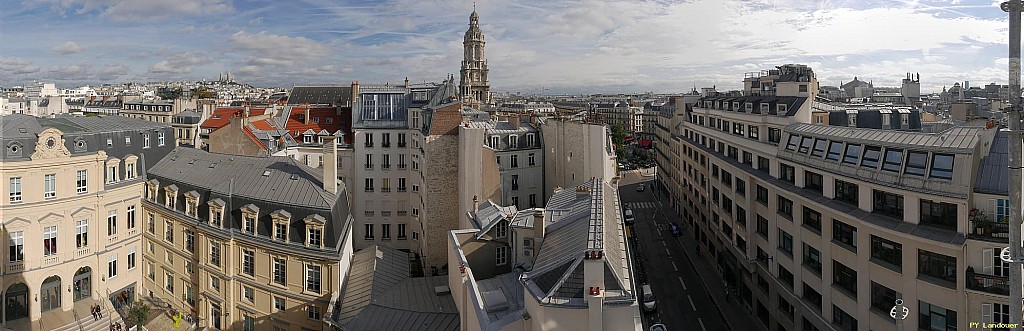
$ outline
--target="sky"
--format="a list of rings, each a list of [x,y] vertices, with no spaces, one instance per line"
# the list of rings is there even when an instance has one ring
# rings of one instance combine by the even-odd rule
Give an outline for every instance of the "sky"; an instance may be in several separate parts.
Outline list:
[[[821,85],[839,85],[856,77],[879,86],[898,86],[907,72],[920,73],[923,92],[936,92],[956,82],[971,81],[972,87],[994,82],[1006,85],[1008,26],[1006,15],[994,0],[658,0],[638,1],[598,0],[478,0],[476,6],[485,38],[492,91],[553,94],[562,93],[638,92],[677,93],[714,85],[721,91],[741,88],[743,75],[793,62],[812,66]],[[0,86],[15,86],[38,80],[69,88],[85,84],[216,79],[220,72],[231,72],[236,81],[264,87],[288,87],[301,84],[398,83],[409,77],[411,82],[440,81],[459,72],[463,37],[475,2],[461,0],[1,0],[0,5]]]

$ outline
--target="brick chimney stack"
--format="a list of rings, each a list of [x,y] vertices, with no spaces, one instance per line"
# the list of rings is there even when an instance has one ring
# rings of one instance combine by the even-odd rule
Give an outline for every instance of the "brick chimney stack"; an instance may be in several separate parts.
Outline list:
[[[359,82],[357,81],[353,81],[351,85],[351,105],[354,110],[355,107],[355,102],[359,95]]]
[[[310,115],[310,105],[307,103],[303,103],[302,106],[303,106],[305,110],[304,117],[304,124],[308,124],[307,125],[311,122]]]

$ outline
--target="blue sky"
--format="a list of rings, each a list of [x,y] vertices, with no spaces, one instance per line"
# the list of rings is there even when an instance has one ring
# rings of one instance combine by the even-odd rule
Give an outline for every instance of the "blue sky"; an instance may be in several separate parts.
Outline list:
[[[720,90],[739,89],[744,72],[766,69],[785,63],[809,64],[823,85],[837,85],[856,76],[880,86],[897,86],[907,72],[920,72],[924,92],[936,91],[966,79],[973,85],[1006,82],[1007,21],[996,0],[823,0],[675,1],[479,0],[477,6],[486,38],[492,90],[530,93],[619,92],[679,92],[715,84]],[[450,73],[458,75],[463,36],[474,3],[460,0],[256,0],[0,0],[0,87],[40,80],[53,81],[63,88],[86,84],[180,80],[216,79],[219,72],[231,71],[237,80],[260,86],[290,86],[294,84],[367,82],[440,81]]]

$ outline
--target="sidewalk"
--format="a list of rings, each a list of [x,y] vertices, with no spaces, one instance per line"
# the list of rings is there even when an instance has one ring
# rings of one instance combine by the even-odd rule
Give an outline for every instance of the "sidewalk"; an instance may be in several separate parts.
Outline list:
[[[717,266],[697,254],[698,241],[693,237],[692,232],[684,230],[680,241],[684,248],[685,256],[691,267],[695,270],[703,286],[707,289],[719,315],[727,324],[731,330],[764,330],[761,325],[742,304],[737,293],[730,294],[730,299],[726,300],[724,291],[721,290],[727,286],[718,271]],[[671,203],[664,190],[655,191],[657,199],[665,206],[670,208],[665,211],[671,213],[670,207]],[[673,219],[683,224],[681,215],[674,215]]]

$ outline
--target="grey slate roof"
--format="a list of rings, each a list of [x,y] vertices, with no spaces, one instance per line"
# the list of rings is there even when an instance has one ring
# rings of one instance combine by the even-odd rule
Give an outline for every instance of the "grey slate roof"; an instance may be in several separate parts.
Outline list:
[[[791,134],[811,136],[854,143],[870,144],[921,150],[937,150],[956,153],[972,153],[975,147],[980,141],[979,135],[983,128],[973,127],[954,127],[938,133],[926,133],[875,129],[842,127],[826,125],[801,123],[794,123],[786,127],[785,131]],[[784,148],[786,144],[780,144],[780,148]]]
[[[306,103],[313,105],[334,105],[343,106],[352,103],[352,86],[294,86],[288,99],[287,104],[294,105]]]
[[[1007,131],[1000,131],[996,133],[990,148],[989,154],[980,160],[976,182],[974,190],[979,193],[1005,195],[1009,194],[1008,184],[1009,172],[1009,155],[1008,151],[1009,139]]]
[[[385,246],[372,246],[354,254],[346,285],[339,299],[340,312],[334,319],[341,325],[343,330],[355,331],[360,330],[459,330],[459,314],[451,294],[437,295],[434,287],[449,285],[447,276],[411,278],[408,254]]]
[[[759,104],[764,103],[769,103],[769,114],[776,115],[777,109],[777,105],[782,104],[787,105],[787,114],[777,114],[783,116],[791,116],[795,115],[803,104],[808,101],[806,97],[778,96],[768,96],[753,95],[749,96],[712,96],[700,98],[700,101],[723,101],[728,103],[723,108],[729,110],[732,106],[732,102],[739,102],[740,109],[745,109],[745,104],[753,104],[752,110],[748,113],[755,114],[761,114]]]

